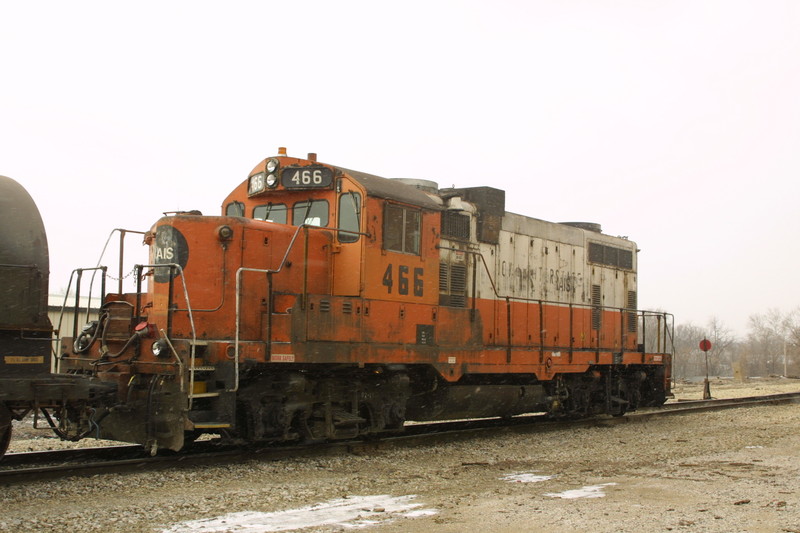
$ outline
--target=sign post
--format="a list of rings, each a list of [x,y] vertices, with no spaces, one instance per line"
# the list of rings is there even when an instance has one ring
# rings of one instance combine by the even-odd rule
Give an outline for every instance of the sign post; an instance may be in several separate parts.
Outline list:
[[[699,343],[699,348],[704,352],[705,356],[705,360],[706,376],[704,382],[704,386],[703,399],[711,399],[710,387],[708,367],[708,352],[712,347],[712,343],[705,338]]]

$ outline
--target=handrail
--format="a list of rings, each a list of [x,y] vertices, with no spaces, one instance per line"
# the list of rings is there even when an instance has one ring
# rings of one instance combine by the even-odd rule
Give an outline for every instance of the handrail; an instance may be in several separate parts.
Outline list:
[[[103,261],[103,257],[105,254],[114,232],[119,231],[119,278],[116,280],[119,282],[118,293],[122,295],[122,281],[124,277],[122,273],[122,263],[124,262],[125,248],[125,233],[133,233],[137,235],[147,235],[147,231],[141,231],[119,228],[113,228],[108,236],[102,250],[100,252],[100,256],[97,260],[98,268]],[[92,283],[94,283],[94,278],[92,278]]]
[[[174,277],[180,277],[186,303],[186,309],[189,319],[192,335],[192,339],[190,351],[190,368],[194,368],[196,355],[196,330],[187,286],[182,266],[177,263],[163,263],[159,264],[144,264],[134,265],[134,270],[141,272],[146,268],[159,268],[170,267],[170,289],[172,289],[173,274],[173,269],[179,273]],[[189,401],[188,408],[191,409],[192,405],[192,397],[194,382],[194,373],[189,371],[189,392],[188,397]],[[174,353],[174,349],[168,335],[172,333],[168,326],[167,333],[162,332]],[[176,311],[168,307],[168,323],[170,323],[169,317]],[[184,378],[181,374],[181,385],[182,387]],[[170,290],[170,301],[172,297],[172,290]],[[136,313],[140,312],[137,308]]]
[[[670,313],[654,311],[640,310],[632,308],[608,306],[537,299],[511,295],[502,295],[498,290],[485,258],[481,252],[476,250],[466,250],[441,246],[437,247],[442,250],[461,252],[475,256],[480,259],[495,297],[506,301],[507,313],[508,339],[507,350],[511,349],[511,336],[510,301],[515,301],[537,303],[541,308],[545,305],[567,306],[570,310],[570,317],[572,317],[573,308],[584,309],[599,309],[603,311],[619,312],[621,317],[621,326],[623,330],[621,334],[620,343],[625,336],[624,330],[624,319],[625,313],[637,313],[637,319],[642,318],[643,339],[644,344],[646,329],[645,316],[662,317],[665,321],[665,328],[662,336],[660,329],[657,336],[658,342],[658,353],[674,353],[674,342],[669,343],[673,345],[672,351],[667,351],[667,337],[674,336],[674,316]],[[671,317],[672,326],[667,328],[667,317]],[[540,348],[544,345],[544,339],[540,336]],[[573,332],[571,323],[570,328],[570,340]],[[472,295],[473,303],[476,299],[475,294]],[[540,325],[544,318],[540,317]],[[601,349],[598,344],[597,350]]]
[[[78,335],[78,323],[80,307],[80,282],[84,271],[102,271],[101,294],[101,301],[105,291],[105,282],[107,267],[98,265],[94,267],[74,269],[71,273],[60,312],[57,331],[61,337],[63,319],[73,281],[77,274],[75,297],[75,301],[73,323],[73,339],[76,339]],[[88,323],[91,312],[92,289],[93,283],[90,283],[90,290],[86,305],[86,320]],[[56,362],[54,372],[60,374],[61,364],[61,358],[56,356]],[[57,342],[61,339],[59,339],[53,342]]]
[[[235,377],[234,388],[228,392],[234,392],[238,391],[239,383],[239,358],[241,305],[241,278],[243,272],[257,272],[267,274],[268,280],[268,291],[271,291],[271,275],[275,272],[270,269],[257,269],[240,267],[237,271],[236,276],[236,299],[235,322],[234,357],[234,373]],[[269,312],[271,312],[271,304],[269,296],[267,300],[270,307]]]
[[[95,267],[87,268],[81,268],[73,270],[70,276],[59,318],[59,326],[57,330],[60,337],[64,312],[74,276],[78,272],[77,290],[74,323],[73,326],[73,338],[77,336],[77,327],[79,306],[80,286],[80,279],[84,271],[93,271],[102,270],[103,274],[100,300],[105,296],[106,279],[108,268],[105,266],[100,266],[111,239],[115,232],[120,232],[119,262],[118,293],[122,293],[124,250],[124,238],[127,233],[146,235],[148,232],[133,230],[128,230],[121,228],[114,228],[111,231],[101,251],[100,256]],[[86,307],[86,319],[88,323],[91,308],[94,279],[93,273],[89,288],[89,294]],[[56,364],[55,371],[58,372],[60,368],[60,359],[56,358]],[[53,350],[55,355],[55,345]]]
[[[272,285],[271,279],[272,275],[281,272],[287,262],[288,257],[296,241],[297,237],[302,229],[314,228],[329,229],[318,226],[303,224],[298,226],[288,245],[283,257],[277,268],[273,269],[259,269],[243,267],[238,268],[236,274],[235,332],[234,347],[234,368],[235,380],[234,389],[228,392],[234,392],[238,390],[239,382],[239,360],[241,309],[241,280],[243,272],[254,272],[267,274],[268,290],[271,294]],[[272,304],[268,297],[268,306]],[[271,339],[268,339],[269,344],[271,345]],[[269,310],[271,314],[271,306]]]

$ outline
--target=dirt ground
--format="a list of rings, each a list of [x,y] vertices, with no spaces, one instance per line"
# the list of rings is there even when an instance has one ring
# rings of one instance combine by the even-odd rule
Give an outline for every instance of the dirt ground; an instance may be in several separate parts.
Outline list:
[[[789,405],[743,408],[711,413],[661,417],[617,425],[599,423],[591,427],[541,433],[484,435],[453,443],[405,449],[395,448],[354,455],[267,462],[255,460],[240,464],[162,472],[147,472],[18,484],[0,488],[0,531],[52,531],[258,533],[270,531],[334,532],[357,528],[378,533],[490,531],[605,532],[652,531],[732,532],[800,532],[800,437],[800,405]],[[712,396],[727,397],[800,391],[799,380],[764,379],[741,384],[713,381]],[[677,400],[702,397],[702,384],[678,384],[675,388]],[[25,448],[25,440],[16,440],[11,445]]]

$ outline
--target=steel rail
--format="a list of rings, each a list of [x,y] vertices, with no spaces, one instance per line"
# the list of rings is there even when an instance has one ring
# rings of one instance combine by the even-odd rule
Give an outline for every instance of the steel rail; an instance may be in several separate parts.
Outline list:
[[[492,418],[412,424],[405,427],[403,433],[373,439],[344,441],[310,445],[272,446],[246,446],[220,445],[212,441],[201,443],[199,447],[176,453],[167,453],[152,457],[140,445],[125,445],[102,448],[88,448],[7,454],[0,464],[0,483],[17,483],[77,475],[84,476],[150,469],[183,468],[205,464],[242,461],[257,458],[268,460],[338,454],[361,453],[376,449],[403,448],[462,440],[475,436],[485,436],[490,432],[524,432],[559,431],[583,427],[600,427],[625,423],[642,422],[664,416],[692,414],[725,409],[774,405],[789,403],[800,403],[800,392],[751,397],[673,402],[658,408],[647,408],[622,416],[600,416],[571,420],[555,420],[541,413],[516,416],[509,419]],[[50,463],[33,467],[28,465]]]

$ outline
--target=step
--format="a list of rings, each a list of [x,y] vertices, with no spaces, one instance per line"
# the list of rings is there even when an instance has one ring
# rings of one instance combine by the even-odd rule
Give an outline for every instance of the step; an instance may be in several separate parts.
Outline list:
[[[367,423],[367,420],[359,416],[341,409],[334,409],[332,415],[334,427],[338,428],[351,427],[355,425]]]
[[[228,428],[232,427],[230,423],[220,422],[198,422],[193,424],[195,429],[221,429]]]
[[[218,391],[214,392],[207,392],[201,393],[189,394],[189,398],[193,398],[194,399],[199,398],[203,398],[218,397],[222,394]]]

